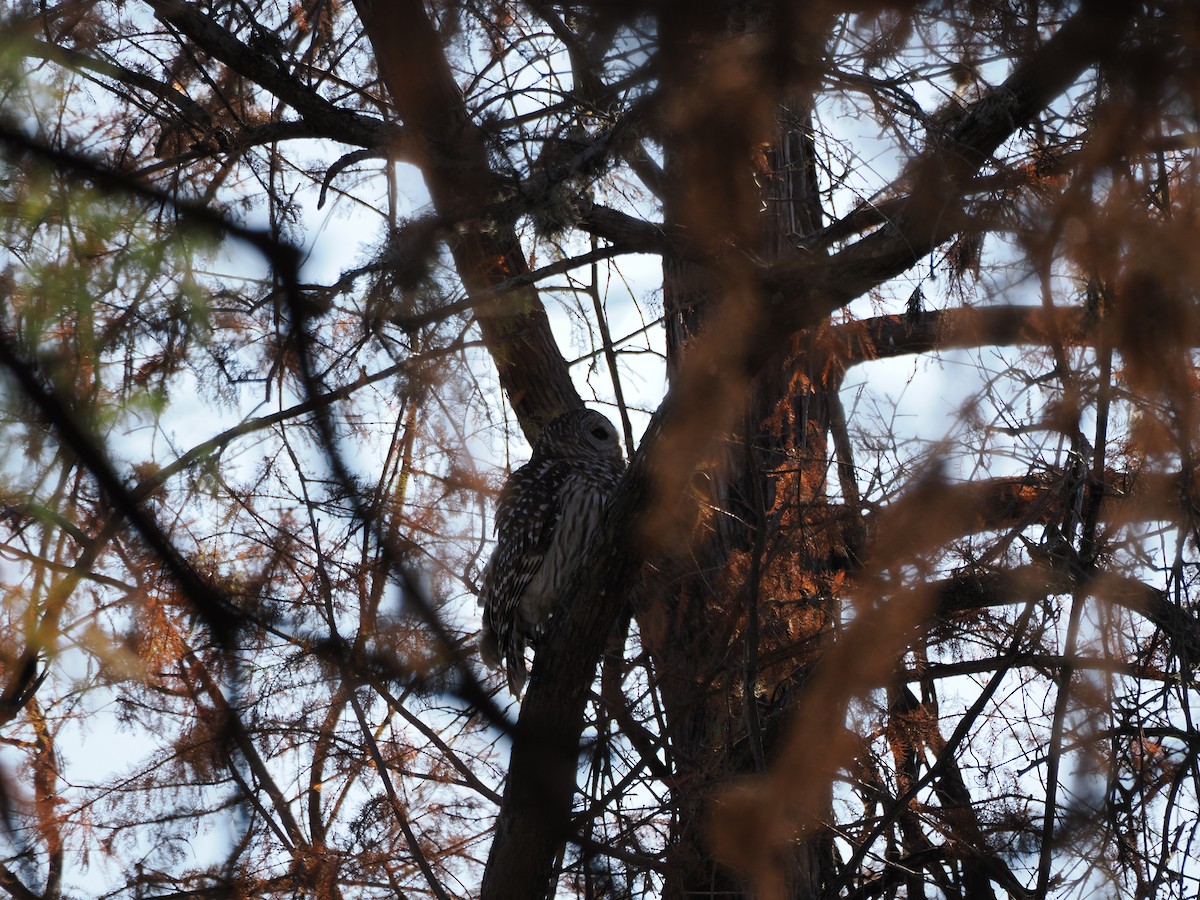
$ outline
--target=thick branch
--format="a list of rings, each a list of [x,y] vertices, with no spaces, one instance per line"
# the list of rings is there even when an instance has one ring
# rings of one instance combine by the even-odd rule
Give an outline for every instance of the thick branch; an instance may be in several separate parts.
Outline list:
[[[439,215],[458,220],[450,248],[468,296],[475,300],[500,283],[527,275],[529,267],[511,217],[496,209],[505,186],[491,168],[482,130],[471,118],[445,56],[441,41],[420,1],[404,0],[388,4],[357,0],[355,4],[374,49],[382,76],[405,127],[406,144],[421,170]],[[556,344],[536,288],[529,284],[511,292],[499,305],[490,297],[477,308],[480,331],[497,367],[500,381],[527,435],[533,437],[544,422],[567,409],[583,406]],[[477,219],[482,209],[489,211],[486,221]]]
[[[905,201],[898,203],[893,216],[875,232],[829,258],[806,255],[774,265],[763,277],[764,296],[776,307],[770,312],[773,329],[797,330],[810,325],[908,268],[958,231],[966,219],[960,200],[969,190],[972,176],[1013,133],[1033,120],[1054,99],[1068,88],[1088,67],[1113,55],[1134,5],[1128,1],[1107,3],[1091,0],[1023,64],[1018,65],[1007,80],[974,105],[941,145],[909,167],[914,187]]]
[[[934,585],[938,615],[952,615],[992,607],[1026,602],[1033,598],[1043,598],[1056,594],[1070,593],[1078,586],[1069,573],[1050,569],[1042,565],[1026,565],[1007,571],[957,574]],[[1189,659],[1200,659],[1200,619],[1170,601],[1166,592],[1135,579],[1107,573],[1098,581],[1095,590],[1102,599],[1144,617],[1166,635],[1177,653]]]
[[[346,143],[371,148],[388,147],[397,159],[407,160],[409,156],[404,131],[393,124],[337,106],[306,86],[283,67],[282,61],[246,45],[203,13],[197,5],[179,0],[147,0],[160,19],[178,29],[201,50],[224,63],[232,70],[252,80],[295,109],[318,134]]]
[[[58,46],[28,37],[20,46],[27,56],[48,60],[76,72],[89,72],[150,94],[187,117],[194,126],[205,129],[211,125],[211,116],[203,106],[170,84],[155,79],[143,72],[135,71],[106,60],[94,58],[69,47]]]
[[[924,312],[914,315],[885,315],[832,327],[822,339],[833,355],[847,367],[869,361],[937,350],[970,348],[986,346],[1047,345],[1053,336],[1072,343],[1086,343],[1090,336],[1084,311],[1077,308],[1056,308],[1050,311],[1041,306],[991,306],[976,308],[966,307]]]
[[[584,231],[621,247],[628,251],[672,256],[699,261],[704,261],[699,248],[692,246],[687,236],[679,226],[650,222],[611,208],[593,204],[584,209],[577,224]]]
[[[17,900],[43,900],[42,896],[32,891],[23,884],[15,873],[6,866],[0,864],[0,887],[7,891],[9,895]]]

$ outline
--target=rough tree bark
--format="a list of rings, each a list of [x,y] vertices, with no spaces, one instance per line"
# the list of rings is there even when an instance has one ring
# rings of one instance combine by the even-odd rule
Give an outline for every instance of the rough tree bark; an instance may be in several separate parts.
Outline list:
[[[688,552],[675,561],[673,587],[638,607],[640,633],[658,671],[673,757],[678,815],[669,854],[665,896],[738,895],[744,887],[736,876],[714,862],[706,833],[712,790],[731,777],[766,768],[792,687],[803,684],[833,614],[828,580],[843,572],[847,553],[828,537],[844,533],[838,522],[830,522],[825,507],[831,400],[835,403],[841,369],[812,330],[794,333],[788,345],[775,352],[752,383],[741,422],[720,440],[711,465],[698,474],[707,491]],[[809,105],[802,95],[779,107],[773,143],[761,145],[745,165],[754,172],[762,209],[757,253],[768,265],[793,252],[795,239],[817,232],[822,223]],[[708,287],[713,282],[696,263],[669,259],[664,266],[664,293],[671,330],[669,368],[677,370],[703,322],[702,311],[717,302]],[[831,865],[827,841],[817,836],[798,849],[792,864],[796,896],[817,896]]]

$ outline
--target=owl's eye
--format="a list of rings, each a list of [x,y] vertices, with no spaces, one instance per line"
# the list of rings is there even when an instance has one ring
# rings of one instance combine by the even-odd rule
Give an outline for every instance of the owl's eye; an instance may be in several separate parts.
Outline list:
[[[592,435],[599,440],[604,440],[610,437],[610,436],[607,430],[601,427],[597,427],[591,430]]]

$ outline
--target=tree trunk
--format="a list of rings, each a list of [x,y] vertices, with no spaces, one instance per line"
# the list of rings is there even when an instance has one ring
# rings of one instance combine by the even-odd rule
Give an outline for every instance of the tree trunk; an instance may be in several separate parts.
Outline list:
[[[831,586],[849,558],[844,548],[827,538],[838,530],[826,514],[831,401],[840,380],[840,367],[822,343],[819,329],[798,334],[755,381],[743,421],[695,484],[701,510],[688,560],[675,560],[677,586],[669,596],[637,610],[643,641],[656,660],[679,793],[665,897],[736,896],[744,890],[740,877],[714,863],[708,844],[708,799],[717,785],[768,765],[793,692],[804,684],[834,614]],[[779,112],[777,141],[750,161],[762,200],[760,254],[769,262],[794,251],[793,240],[820,227],[820,204],[815,174],[810,109],[803,99]],[[668,260],[663,267],[670,369],[674,372],[711,301],[712,276],[692,263]],[[819,897],[832,869],[828,837],[817,833],[796,844],[790,896]]]

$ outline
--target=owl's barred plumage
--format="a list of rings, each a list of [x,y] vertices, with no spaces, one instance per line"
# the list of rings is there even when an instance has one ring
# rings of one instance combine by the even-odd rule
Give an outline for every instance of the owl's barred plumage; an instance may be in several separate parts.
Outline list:
[[[509,475],[500,495],[495,524],[497,543],[484,573],[480,598],[484,620],[478,648],[485,663],[494,669],[504,662],[511,692],[519,696],[526,678],[525,647],[541,628],[564,589],[574,567],[598,529],[605,504],[624,468],[616,429],[604,415],[590,410],[575,410],[557,417],[544,428],[534,445],[532,459]]]

